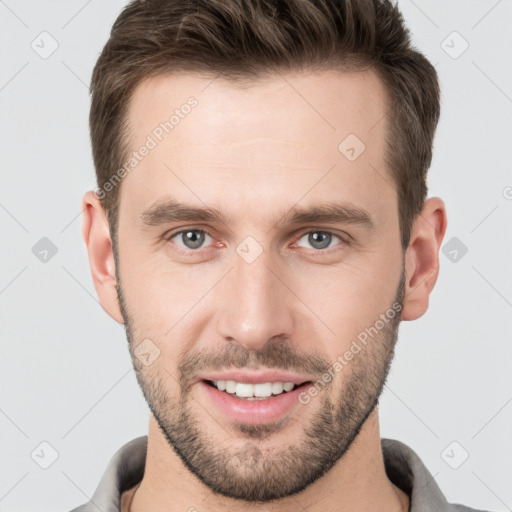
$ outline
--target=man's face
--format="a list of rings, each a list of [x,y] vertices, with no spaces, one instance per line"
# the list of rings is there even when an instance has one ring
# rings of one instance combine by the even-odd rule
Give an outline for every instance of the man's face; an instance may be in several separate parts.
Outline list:
[[[157,143],[122,182],[119,217],[117,272],[121,305],[137,377],[150,408],[168,442],[190,470],[217,493],[250,501],[267,501],[296,493],[315,481],[344,455],[377,402],[393,355],[403,291],[403,256],[400,244],[397,195],[384,161],[386,100],[383,87],[373,73],[326,73],[274,76],[245,89],[223,80],[183,74],[147,80],[137,88],[129,108],[132,150],[137,150],[151,138]],[[280,395],[254,400],[229,395],[205,382],[234,369],[255,376],[272,369],[293,374],[301,385],[289,399]],[[194,208],[218,210],[224,219],[173,216],[174,209],[158,207],[171,200]],[[324,218],[293,215],[337,204],[345,215]],[[181,115],[170,133],[155,128],[169,119],[177,108]],[[326,376],[325,385],[310,393],[311,385]],[[181,108],[191,96],[198,101],[193,108]]]

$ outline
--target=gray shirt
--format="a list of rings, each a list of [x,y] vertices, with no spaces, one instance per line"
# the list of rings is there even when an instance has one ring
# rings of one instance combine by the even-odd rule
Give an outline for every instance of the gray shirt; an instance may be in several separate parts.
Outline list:
[[[381,443],[387,476],[392,482],[409,496],[410,502],[409,512],[486,512],[457,504],[449,504],[431,474],[416,453],[402,442],[390,439],[381,439]],[[131,441],[120,448],[111,459],[90,501],[72,510],[71,512],[121,512],[121,497],[122,493],[138,484],[143,477],[145,464],[147,445],[147,436],[142,436]]]

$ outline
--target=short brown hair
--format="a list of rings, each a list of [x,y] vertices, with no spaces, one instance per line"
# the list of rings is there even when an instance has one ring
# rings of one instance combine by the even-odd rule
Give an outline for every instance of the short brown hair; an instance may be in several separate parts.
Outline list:
[[[110,36],[94,68],[91,84],[90,134],[98,187],[101,191],[126,160],[129,153],[127,111],[131,96],[139,83],[148,78],[175,71],[190,71],[245,82],[281,71],[337,69],[373,69],[382,81],[388,94],[386,163],[397,190],[402,247],[408,247],[412,222],[421,210],[427,193],[426,176],[431,162],[433,139],[440,113],[439,86],[436,71],[429,61],[411,45],[410,36],[398,7],[387,0],[134,0],[127,5],[114,23]],[[113,186],[99,198],[107,214],[114,244],[117,230],[120,186]]]

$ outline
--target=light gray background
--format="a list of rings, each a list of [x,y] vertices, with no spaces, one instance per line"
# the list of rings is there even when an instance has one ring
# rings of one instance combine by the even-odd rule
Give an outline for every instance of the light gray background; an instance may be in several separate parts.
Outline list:
[[[111,320],[97,302],[81,232],[81,200],[83,192],[96,186],[88,136],[89,84],[92,68],[125,1],[76,0],[60,1],[0,0],[1,73],[0,78],[0,127],[2,182],[0,201],[0,217],[3,244],[0,283],[0,309],[2,333],[0,428],[1,442],[0,511],[67,511],[90,498],[111,456],[125,442],[147,432],[148,410],[131,366],[123,327]],[[429,181],[430,193],[445,199],[450,223],[444,243],[456,236],[469,250],[455,262],[442,254],[440,275],[427,315],[415,322],[402,324],[395,362],[380,406],[382,436],[403,440],[419,454],[450,501],[491,510],[512,510],[512,420],[511,267],[512,243],[510,218],[512,207],[511,145],[512,81],[512,0],[450,1],[403,0],[399,2],[417,45],[437,67],[442,85],[442,114]],[[58,252],[44,264],[31,249],[44,236],[56,245]],[[48,50],[51,42],[40,33],[47,30],[60,46],[45,60],[31,48],[32,41]],[[45,440],[58,452],[58,459],[46,470],[37,465],[51,460],[51,449],[39,446]],[[463,456],[465,449],[470,456],[457,470],[449,467]],[[451,442],[457,441],[448,457],[440,455]],[[467,41],[470,47],[456,59],[465,42],[454,31]]]

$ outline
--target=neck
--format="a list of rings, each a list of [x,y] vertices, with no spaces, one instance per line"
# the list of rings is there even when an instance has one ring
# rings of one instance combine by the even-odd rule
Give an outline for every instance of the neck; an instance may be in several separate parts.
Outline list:
[[[298,507],[313,512],[346,512],[353,511],[364,512],[378,510],[382,512],[407,512],[409,508],[409,497],[391,482],[386,475],[380,441],[380,435],[378,419],[378,408],[374,409],[350,448],[331,470],[307,488],[298,494],[272,502],[272,511],[277,512],[295,512]],[[191,473],[169,445],[152,414],[149,423],[148,446],[144,477],[132,500],[130,512],[141,512],[148,509],[154,512],[174,512],[186,510],[206,512],[221,511],[230,512],[247,510],[252,512],[269,511],[268,503],[248,503],[215,494]]]

